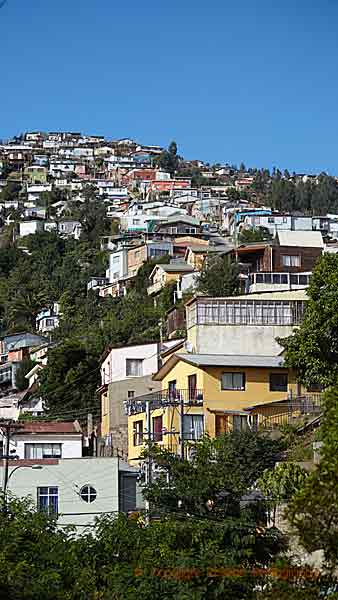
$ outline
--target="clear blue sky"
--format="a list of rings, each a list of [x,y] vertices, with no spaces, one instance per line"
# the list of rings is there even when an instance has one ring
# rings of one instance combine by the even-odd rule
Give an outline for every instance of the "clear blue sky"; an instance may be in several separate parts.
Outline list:
[[[180,153],[188,158],[237,163],[243,160],[248,166],[274,166],[307,172],[324,170],[338,174],[338,84],[337,71],[338,43],[337,28],[338,0],[208,0],[142,0],[8,0],[0,10],[1,77],[0,82],[0,137],[5,138],[27,130],[72,130],[118,137],[130,136],[142,142],[167,145],[173,138],[177,141]]]

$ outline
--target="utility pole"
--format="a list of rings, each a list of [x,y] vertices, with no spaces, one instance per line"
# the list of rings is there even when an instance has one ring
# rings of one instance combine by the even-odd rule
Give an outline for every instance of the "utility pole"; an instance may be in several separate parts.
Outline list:
[[[147,436],[148,444],[150,448],[150,446],[152,437],[151,432],[151,400],[146,402],[146,416]],[[152,482],[152,460],[149,455],[146,460],[145,468],[145,484],[148,485]],[[150,503],[147,499],[145,504],[146,510],[146,523],[149,524],[150,520]]]
[[[21,428],[22,426],[10,420],[11,421],[5,421],[1,426],[5,432],[6,441],[5,450],[5,466],[3,484],[3,508],[6,512],[7,500],[7,488],[9,476],[9,471],[10,449],[10,440],[12,432]]]
[[[180,455],[182,460],[186,459],[185,458],[185,454],[184,435],[184,398],[183,393],[181,390],[180,397]]]

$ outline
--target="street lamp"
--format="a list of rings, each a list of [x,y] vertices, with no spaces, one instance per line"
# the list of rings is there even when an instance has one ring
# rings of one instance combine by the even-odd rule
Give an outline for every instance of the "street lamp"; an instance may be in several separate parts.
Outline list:
[[[35,470],[39,470],[43,468],[41,465],[37,464],[32,464],[34,465],[19,465],[15,467],[11,471],[6,480],[4,483],[3,492],[3,509],[5,513],[7,510],[7,492],[8,484],[10,479],[14,473],[16,471],[21,468],[30,468]]]

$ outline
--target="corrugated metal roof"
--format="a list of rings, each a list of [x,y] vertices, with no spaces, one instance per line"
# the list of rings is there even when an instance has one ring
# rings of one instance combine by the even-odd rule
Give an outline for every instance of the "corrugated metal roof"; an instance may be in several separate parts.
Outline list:
[[[179,358],[197,366],[247,367],[260,367],[277,368],[284,367],[284,359],[280,356],[267,356],[245,355],[224,355],[202,354],[180,354]]]
[[[324,248],[324,245],[321,232],[319,231],[277,231],[278,239],[281,246],[307,247],[316,248]]]

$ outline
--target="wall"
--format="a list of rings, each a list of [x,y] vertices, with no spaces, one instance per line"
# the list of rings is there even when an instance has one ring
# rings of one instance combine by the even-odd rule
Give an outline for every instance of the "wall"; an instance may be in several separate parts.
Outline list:
[[[21,435],[18,432],[11,440],[11,449],[15,449],[17,455],[23,460],[25,457],[24,447],[25,443],[34,443],[38,444],[43,443],[62,443],[62,458],[82,458],[82,435],[78,434],[70,435],[63,435],[51,434],[45,435],[41,434],[27,435]]]
[[[294,373],[289,373],[288,391],[282,392],[274,392],[269,390],[269,383],[270,373],[286,373],[286,369],[267,368],[217,367],[209,367],[204,369],[204,391],[205,425],[206,429],[211,436],[215,436],[215,415],[207,410],[236,410],[240,411],[251,406],[286,399],[291,390],[293,395],[297,395],[297,385]],[[245,390],[241,391],[221,390],[221,375],[226,372],[245,372]]]
[[[44,223],[41,221],[29,221],[25,222],[20,222],[19,225],[19,237],[23,237],[32,234],[36,233],[38,231],[43,231],[44,227]]]
[[[315,263],[322,253],[322,249],[318,248],[299,247],[275,246],[273,253],[273,271],[279,272],[282,271],[297,272],[308,271],[312,271]],[[284,266],[282,257],[283,255],[300,256],[300,266],[296,267]]]
[[[103,425],[101,429],[102,436],[106,438],[106,444],[124,452],[126,455],[128,452],[128,418],[125,412],[124,403],[128,398],[128,391],[133,391],[135,397],[161,390],[161,382],[153,381],[152,374],[143,377],[129,377],[123,380],[109,384],[105,402],[102,405],[102,415]]]
[[[262,326],[246,325],[195,325],[187,330],[187,339],[192,345],[194,352],[206,354],[227,354],[250,355],[278,355],[283,350],[276,340],[277,337],[286,337],[292,334],[295,327],[286,325],[273,326],[267,325]]]
[[[147,249],[146,245],[142,245],[135,248],[128,249],[128,276],[136,275],[139,269],[147,259]]]
[[[145,344],[112,349],[107,357],[103,362],[101,368],[101,373],[102,383],[110,383],[116,381],[120,381],[127,378],[126,371],[126,358],[143,359],[143,371],[142,376],[146,375],[150,375],[158,371],[158,343],[152,343],[150,344]]]
[[[128,275],[128,253],[127,249],[122,249],[110,254],[109,263],[109,282],[111,283],[119,279]]]

